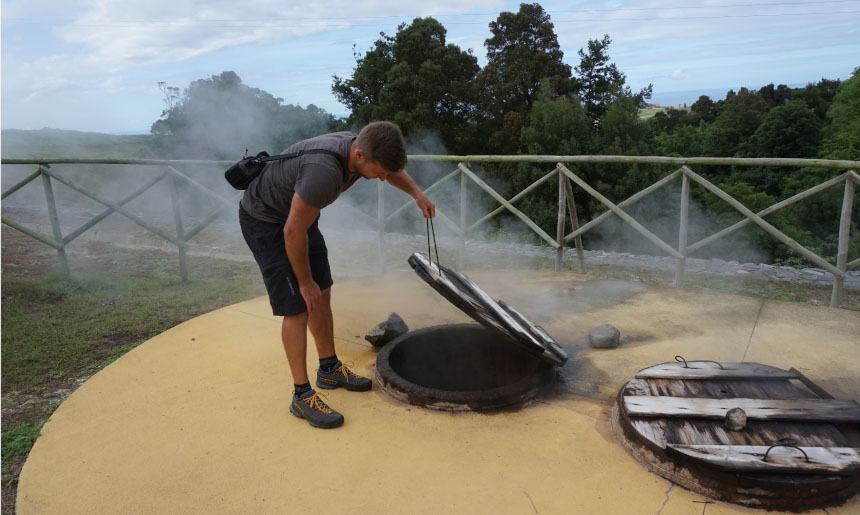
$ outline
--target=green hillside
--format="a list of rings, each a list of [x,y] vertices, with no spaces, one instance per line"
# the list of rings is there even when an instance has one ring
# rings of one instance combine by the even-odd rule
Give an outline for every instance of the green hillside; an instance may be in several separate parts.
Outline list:
[[[65,158],[141,158],[156,159],[161,157],[157,147],[157,137],[153,135],[120,135],[52,129],[28,130],[7,129],[2,131],[2,158],[60,157]]]

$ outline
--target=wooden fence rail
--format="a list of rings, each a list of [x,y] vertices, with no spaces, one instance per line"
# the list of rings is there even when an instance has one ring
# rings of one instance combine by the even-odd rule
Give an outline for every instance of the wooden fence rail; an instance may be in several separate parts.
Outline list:
[[[856,187],[860,182],[860,162],[814,159],[738,158],[637,156],[461,156],[411,155],[410,161],[456,162],[455,169],[424,190],[431,197],[444,183],[460,178],[460,210],[457,222],[439,208],[436,216],[459,237],[459,260],[462,267],[467,235],[507,210],[556,251],[555,270],[561,270],[565,245],[574,242],[580,271],[587,274],[581,236],[615,215],[641,234],[663,252],[677,260],[674,285],[679,286],[684,282],[686,258],[692,253],[750,224],[755,224],[794,251],[834,276],[830,307],[838,307],[841,302],[846,271],[860,268],[860,258],[848,261],[851,218]],[[135,159],[68,159],[64,158],[3,159],[2,165],[37,165],[35,171],[2,193],[2,200],[41,176],[53,234],[53,238],[40,234],[4,216],[1,222],[57,250],[62,270],[67,274],[69,270],[65,246],[112,213],[118,213],[176,246],[180,257],[180,270],[183,280],[187,279],[186,253],[189,241],[229,208],[235,210],[240,193],[228,199],[178,170],[187,165],[229,166],[232,162]],[[755,213],[694,171],[691,166],[741,166],[821,167],[848,171],[807,190]],[[766,216],[827,189],[841,184],[845,186],[839,223],[838,247],[835,265],[801,245],[764,220]],[[643,164],[678,165],[678,169],[622,202],[613,203],[569,169],[568,165],[583,164]],[[139,165],[160,167],[163,171],[130,194],[115,202],[90,191],[52,170],[50,164]],[[674,248],[647,229],[624,209],[680,178],[682,182],[680,199],[678,247]],[[698,184],[737,210],[745,219],[689,245],[689,204],[691,183]],[[472,163],[539,163],[554,164],[555,168],[507,200],[470,168]],[[175,230],[176,235],[168,234],[123,207],[163,180],[169,180]],[[53,181],[64,185],[103,205],[106,209],[77,229],[63,236],[53,191]],[[555,238],[546,232],[513,204],[551,180],[558,180],[558,210]],[[350,209],[378,232],[378,252],[383,261],[385,227],[410,205],[408,201],[386,214],[384,189],[379,182],[377,213],[376,218],[347,203]],[[186,229],[181,211],[180,188],[184,184],[213,201],[213,208],[194,228]],[[580,227],[573,195],[573,183],[608,208],[605,212]],[[469,224],[467,215],[469,206],[468,186],[470,182],[492,197],[500,206]],[[568,235],[563,234],[568,220],[572,229]]]

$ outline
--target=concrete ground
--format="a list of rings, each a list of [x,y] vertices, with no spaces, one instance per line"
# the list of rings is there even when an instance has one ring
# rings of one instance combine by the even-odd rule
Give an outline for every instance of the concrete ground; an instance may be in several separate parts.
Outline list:
[[[616,281],[590,281],[585,276],[539,272],[466,272],[494,298],[502,298],[545,328],[571,355],[552,391],[522,408],[491,414],[443,413],[406,405],[390,399],[376,387],[370,392],[331,391],[328,402],[346,416],[345,426],[334,430],[313,429],[287,411],[293,385],[279,340],[280,319],[272,317],[265,297],[241,303],[190,320],[148,341],[91,378],[61,405],[42,431],[20,476],[17,507],[19,514],[160,513],[607,513],[716,514],[754,511],[714,502],[679,488],[644,469],[618,445],[608,422],[612,400],[620,387],[640,369],[683,355],[687,360],[755,361],[783,368],[795,367],[839,399],[860,399],[860,313],[712,293],[681,291]],[[362,336],[394,310],[413,328],[471,321],[408,270],[386,276],[336,279],[334,290],[335,333],[339,356],[367,376],[372,373],[377,353]],[[588,348],[587,329],[607,322],[621,329],[622,346],[611,351]],[[860,513],[860,495],[843,506],[827,509],[830,514]],[[310,344],[308,361],[315,364],[317,355]]]

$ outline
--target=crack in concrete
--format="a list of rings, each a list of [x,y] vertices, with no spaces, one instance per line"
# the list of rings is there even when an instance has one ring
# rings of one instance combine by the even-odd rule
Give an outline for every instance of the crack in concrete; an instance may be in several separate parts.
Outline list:
[[[756,328],[762,312],[766,301],[762,300],[755,322],[753,327],[743,356],[741,362],[745,362],[747,354],[751,345],[751,342]]]
[[[539,514],[539,513],[532,499],[529,494],[525,491],[523,491],[523,492],[529,500],[535,513],[535,514]]]
[[[340,337],[335,336],[334,339],[335,340],[355,345],[369,349],[373,349],[374,348],[371,344]]]
[[[660,514],[668,503],[670,499],[669,495],[670,493],[673,489],[675,485],[674,483],[670,483],[670,487],[666,490],[665,495],[665,499],[663,503],[659,509],[657,513],[657,515],[661,515]]]
[[[534,403],[540,403],[565,409],[586,417],[596,421],[603,421],[607,420],[606,418],[596,417],[587,413],[574,409],[570,407],[555,403],[541,400],[535,400]]]

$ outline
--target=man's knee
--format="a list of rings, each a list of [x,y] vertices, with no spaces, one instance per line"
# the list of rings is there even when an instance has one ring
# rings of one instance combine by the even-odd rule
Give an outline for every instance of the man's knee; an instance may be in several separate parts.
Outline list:
[[[308,321],[308,312],[304,312],[293,315],[288,315],[283,317],[283,324],[287,326],[295,326],[299,325],[306,326]]]

